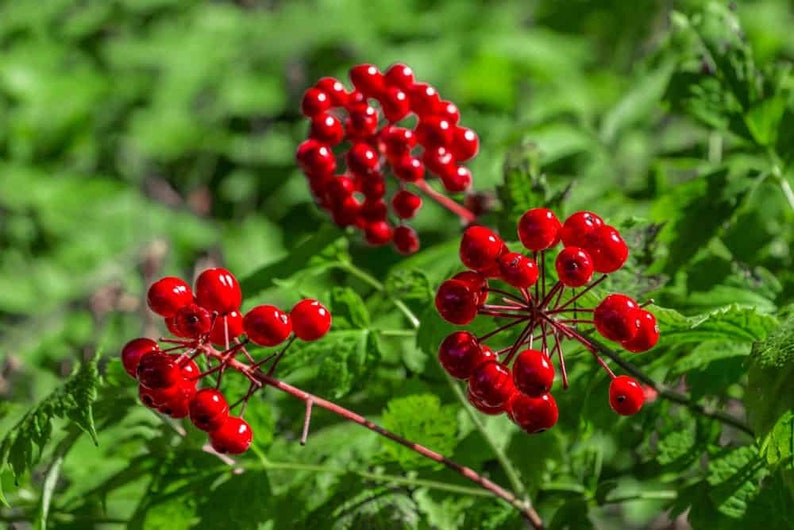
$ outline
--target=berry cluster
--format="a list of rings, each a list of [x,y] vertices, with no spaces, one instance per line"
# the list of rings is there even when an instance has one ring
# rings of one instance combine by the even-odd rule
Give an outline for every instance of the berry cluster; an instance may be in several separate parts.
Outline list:
[[[442,99],[433,86],[416,81],[412,70],[404,64],[395,64],[383,73],[370,63],[353,66],[349,73],[354,89],[349,92],[337,78],[324,77],[304,93],[301,110],[311,122],[307,139],[297,149],[296,158],[309,183],[311,191],[319,205],[330,213],[335,223],[343,227],[352,226],[362,230],[368,244],[379,246],[392,242],[399,252],[410,255],[419,249],[419,236],[405,221],[414,217],[422,204],[421,191],[470,221],[470,213],[428,185],[424,178],[436,175],[447,192],[458,193],[468,190],[472,182],[471,172],[461,164],[476,155],[480,141],[474,131],[458,125],[460,114],[456,104]],[[396,125],[407,119],[414,123],[413,127]],[[396,219],[396,225],[388,220],[390,210]],[[394,177],[394,185],[386,183],[388,174]]]
[[[609,294],[593,309],[579,307],[583,295],[623,266],[628,256],[628,248],[618,231],[592,212],[576,212],[561,223],[553,212],[544,208],[533,208],[524,213],[518,224],[517,237],[532,256],[510,250],[499,235],[484,226],[471,226],[463,234],[459,253],[461,261],[468,269],[443,282],[437,291],[435,305],[442,318],[456,325],[467,325],[479,314],[508,321],[480,338],[467,331],[456,331],[445,338],[439,349],[439,362],[451,376],[468,382],[468,397],[471,404],[486,414],[507,413],[516,424],[528,433],[542,432],[556,424],[558,417],[557,405],[550,391],[556,375],[552,357],[558,355],[563,387],[567,388],[568,383],[561,343],[565,339],[577,340],[589,351],[612,378],[609,393],[611,407],[620,415],[636,414],[644,404],[643,388],[629,376],[616,376],[599,356],[597,348],[577,330],[580,325],[590,324],[607,340],[619,342],[625,349],[636,353],[648,350],[658,342],[659,332],[655,316],[629,297],[621,294]],[[516,326],[523,326],[515,342],[495,352],[484,341]],[[554,259],[557,281],[546,282],[546,254],[561,242],[563,246]],[[504,282],[506,288],[491,286],[494,281]],[[488,299],[493,296],[501,298],[495,303]]]
[[[258,305],[243,315],[240,311],[242,293],[237,278],[224,268],[207,269],[199,275],[193,289],[184,281],[175,277],[164,277],[151,285],[147,294],[148,307],[163,318],[168,329],[176,338],[160,340],[169,346],[164,349],[154,340],[147,338],[135,338],[122,347],[121,358],[125,371],[138,381],[140,401],[146,406],[174,418],[188,417],[196,427],[208,433],[211,445],[217,452],[235,454],[246,452],[252,441],[253,433],[248,423],[239,415],[230,415],[230,409],[245,403],[261,385],[251,372],[272,359],[270,373],[293,340],[314,341],[324,336],[331,327],[331,313],[314,299],[305,299],[297,303],[288,313],[272,305]],[[221,377],[228,366],[240,370],[234,359],[240,353],[251,362],[243,373],[252,382],[249,391],[238,403],[230,405],[220,389]],[[261,346],[271,347],[286,343],[282,351],[255,362],[245,347],[248,342]],[[216,374],[214,386],[196,389],[200,379]],[[204,370],[200,369],[196,359],[204,365]]]

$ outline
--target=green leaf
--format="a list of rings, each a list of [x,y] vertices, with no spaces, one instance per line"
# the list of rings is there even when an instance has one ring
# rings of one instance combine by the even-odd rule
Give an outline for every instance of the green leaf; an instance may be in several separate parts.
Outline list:
[[[657,452],[656,460],[662,465],[670,465],[689,454],[696,447],[696,440],[695,433],[689,429],[684,430],[669,432],[660,439],[657,446]]]
[[[730,305],[699,315],[686,317],[674,310],[654,307],[652,310],[657,319],[661,334],[657,347],[711,340],[723,340],[737,342],[751,342],[764,339],[778,324],[777,319],[771,315],[763,314],[752,308]]]
[[[270,482],[266,471],[249,469],[240,474],[230,474],[229,478],[210,491],[206,497],[204,502],[198,506],[196,513],[201,523],[192,527],[209,528],[233,528],[243,530],[257,530],[259,526],[272,518],[273,500]]]
[[[767,338],[754,344],[749,360],[748,379],[746,402],[748,418],[758,437],[765,437],[786,413],[794,408],[794,388],[790,383],[794,377],[794,318],[788,318],[775,332],[770,334]]]
[[[346,287],[332,287],[329,303],[329,309],[333,317],[333,330],[361,329],[368,329],[370,325],[370,316],[363,300],[354,290]]]
[[[568,500],[558,509],[549,525],[549,530],[586,530],[595,528],[591,520],[588,515],[588,509],[586,501],[580,497],[576,497]]]
[[[442,406],[439,397],[434,394],[415,394],[390,400],[382,418],[382,422],[385,428],[394,432],[403,437],[426,446],[443,455],[451,455],[457,444],[458,423],[457,418],[457,407],[450,405]],[[383,448],[386,455],[407,470],[430,466],[441,469],[442,465],[391,441],[384,440]]]
[[[782,466],[789,471],[794,470],[794,411],[789,410],[784,412],[762,440],[761,445],[761,454],[771,467]]]
[[[41,457],[45,447],[52,437],[52,423],[55,418],[67,418],[90,436],[98,444],[92,412],[92,405],[96,397],[99,378],[97,367],[98,356],[93,359],[82,363],[66,382],[23,416],[21,420],[5,435],[0,443],[0,470],[7,466],[17,481],[24,472],[32,469]]]
[[[710,486],[709,495],[714,502],[719,512],[729,517],[738,519],[745,515],[748,503],[759,493],[761,479],[765,473],[757,448],[753,446],[742,446],[729,449],[716,457],[709,460],[707,475],[707,481]]]
[[[428,304],[433,300],[434,294],[429,281],[425,273],[418,269],[412,268],[408,269],[398,268],[390,271],[384,282],[385,291],[388,296],[405,302],[411,305],[424,306]]]

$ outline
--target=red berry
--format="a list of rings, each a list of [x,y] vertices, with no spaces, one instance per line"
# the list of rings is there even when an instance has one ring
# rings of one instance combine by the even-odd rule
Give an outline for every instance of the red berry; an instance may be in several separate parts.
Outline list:
[[[507,408],[507,412],[512,421],[527,433],[534,434],[542,432],[554,426],[557,422],[559,416],[558,409],[556,402],[551,394],[544,394],[539,397],[531,397],[517,391],[508,404]]]
[[[399,121],[406,117],[410,111],[410,102],[408,97],[404,91],[396,87],[388,87],[383,93],[380,99],[381,105],[385,118],[392,123]]]
[[[619,342],[629,341],[637,335],[640,325],[641,314],[637,303],[630,297],[620,294],[610,294],[595,309],[593,315],[594,324],[598,332],[607,339]]]
[[[461,193],[466,191],[471,187],[473,179],[470,170],[464,166],[450,166],[447,173],[440,175],[444,188],[451,193]]]
[[[501,255],[504,247],[504,242],[494,231],[482,226],[471,226],[464,231],[460,246],[459,255],[462,263],[468,268],[479,271],[483,271],[495,266],[497,258]]]
[[[610,273],[620,269],[627,260],[629,251],[625,242],[620,235],[617,229],[609,225],[605,225],[594,229],[589,233],[583,246],[590,254],[592,258],[595,271],[602,273]]]
[[[555,266],[560,282],[569,287],[580,287],[585,285],[591,280],[594,271],[593,262],[588,252],[581,248],[569,246],[560,251],[555,262]]]
[[[147,388],[142,385],[138,385],[138,397],[142,404],[148,408],[152,409],[156,409],[167,401],[179,391],[179,385],[175,385],[161,389],[151,389]]]
[[[479,139],[477,135],[473,130],[463,127],[456,127],[453,132],[453,141],[451,147],[451,152],[457,162],[464,162],[474,157],[477,153],[479,149]]]
[[[475,295],[476,304],[480,306],[486,302],[488,295],[488,285],[487,278],[481,273],[474,271],[465,271],[455,274],[452,279],[464,282]]]
[[[197,304],[210,311],[214,311],[222,315],[239,309],[242,299],[241,289],[234,275],[224,268],[214,268],[203,271],[197,278],[195,286]]]
[[[189,402],[188,408],[191,422],[199,429],[208,432],[213,431],[221,427],[228,418],[229,408],[227,401],[222,393],[218,390],[211,388],[205,388],[198,391]]]
[[[188,405],[196,391],[195,384],[181,384],[177,386],[177,391],[157,407],[157,410],[173,418],[185,418],[188,414]]]
[[[176,322],[174,317],[164,317],[164,322],[169,332],[173,335],[177,337],[184,338],[191,338],[190,336],[184,333],[177,327]]]
[[[359,213],[361,218],[367,221],[362,228],[366,228],[369,223],[381,221],[385,220],[387,216],[388,210],[386,203],[382,200],[376,199],[378,200],[366,200],[363,204]],[[387,223],[386,229],[390,229]],[[381,230],[383,227],[379,227]]]
[[[330,146],[340,143],[344,138],[345,130],[341,121],[335,116],[331,114],[325,113],[316,116],[312,119],[309,134],[310,138]]]
[[[296,152],[296,160],[303,171],[308,177],[327,175],[332,175],[336,169],[336,159],[334,154],[328,146],[313,139],[309,139],[300,144]]]
[[[417,140],[419,144],[427,148],[442,147],[446,147],[450,145],[453,137],[453,125],[447,120],[438,116],[430,116],[421,119],[415,130]]]
[[[533,208],[524,213],[518,224],[518,235],[524,247],[532,251],[541,251],[555,246],[559,241],[560,222],[552,211],[545,208]]]
[[[183,380],[180,385],[187,386],[191,386],[195,388],[197,382],[200,374],[200,370],[198,366],[190,356],[186,354],[180,354],[176,355],[173,355],[175,363],[180,367],[180,370]]]
[[[421,118],[434,114],[441,107],[441,100],[439,95],[434,87],[426,83],[416,83],[409,89],[408,93],[411,104],[411,109]]]
[[[179,309],[184,306],[193,302],[193,294],[189,285],[180,278],[172,277],[164,277],[151,285],[148,290],[147,295],[147,305],[156,313],[164,317],[170,317]]]
[[[381,138],[386,156],[392,163],[404,157],[409,157],[411,151],[416,144],[416,137],[413,130],[401,127],[397,127],[391,126],[384,129],[381,134]]]
[[[447,336],[442,342],[439,347],[438,355],[440,363],[447,373],[453,377],[463,380],[468,379],[476,368],[481,364],[493,358],[485,353],[476,337],[468,331],[456,331]]]
[[[331,105],[331,101],[328,95],[323,91],[317,88],[309,88],[304,94],[301,105],[301,108],[303,115],[310,118],[318,115],[330,109]]]
[[[377,151],[368,144],[361,142],[353,145],[348,152],[346,156],[347,167],[353,173],[357,175],[367,175],[379,169],[379,157]]]
[[[392,169],[395,176],[400,179],[407,182],[414,182],[419,180],[424,177],[425,169],[424,163],[417,158],[408,155],[399,159],[393,164]]]
[[[481,412],[488,415],[499,415],[505,411],[505,404],[493,407],[486,404],[476,396],[471,393],[471,388],[467,386],[467,392],[466,396],[469,403]]]
[[[603,220],[597,215],[588,211],[579,211],[568,217],[563,224],[560,230],[560,236],[564,245],[568,246],[581,247],[586,243],[588,235],[595,229],[604,225]]]
[[[353,178],[343,175],[329,180],[326,186],[326,194],[331,201],[335,203],[339,203],[352,194],[357,190],[356,182]]]
[[[323,77],[315,84],[315,88],[319,89],[328,95],[332,106],[336,107],[343,106],[347,103],[348,95],[344,85],[337,79],[330,77]]]
[[[365,226],[364,232],[366,242],[374,246],[382,246],[393,240],[393,227],[386,221],[374,221]]]
[[[451,323],[459,325],[465,325],[469,323],[476,317],[478,309],[478,294],[470,290],[468,284],[460,280],[451,279],[444,281],[439,287],[435,299],[435,305],[438,312],[443,319]]]
[[[399,225],[394,231],[393,240],[395,247],[400,254],[407,255],[413,254],[419,250],[420,244],[418,235],[414,229],[405,225]]]
[[[538,267],[534,260],[522,254],[514,252],[508,252],[499,256],[497,261],[499,266],[500,275],[503,280],[513,286],[519,288],[527,288],[535,284],[539,275]]]
[[[457,125],[460,119],[460,112],[457,106],[453,102],[449,101],[441,101],[438,111],[438,116],[449,121],[452,126]]]
[[[141,356],[137,370],[137,377],[140,384],[146,388],[158,390],[174,386],[181,382],[183,378],[180,368],[175,361],[174,357],[163,352],[155,351]]]
[[[552,386],[555,374],[555,371],[550,359],[546,354],[538,350],[528,349],[521,352],[516,359],[512,367],[514,382],[517,389],[527,395],[533,397],[539,397],[549,392]]]
[[[392,207],[397,216],[402,219],[409,219],[413,217],[421,206],[422,204],[422,198],[418,195],[406,190],[401,190],[394,194],[391,201]]]
[[[441,146],[435,146],[430,148],[426,148],[422,155],[422,161],[429,172],[439,176],[443,175],[452,174],[455,170],[455,160],[448,148]]]
[[[384,76],[386,85],[397,87],[404,91],[410,90],[415,81],[414,74],[411,68],[404,64],[396,63],[388,68]]]
[[[655,316],[647,310],[639,309],[639,317],[640,325],[635,336],[630,340],[621,342],[621,345],[627,350],[636,353],[643,352],[648,350],[655,346],[659,339],[660,333],[658,325]]]
[[[355,88],[367,97],[377,98],[382,92],[385,86],[385,82],[383,74],[374,65],[368,64],[363,64],[352,67],[349,73],[349,76]]]
[[[632,378],[627,376],[617,376],[612,381],[609,388],[610,407],[619,414],[626,416],[636,414],[642,407],[644,403],[644,392],[640,384]]]
[[[137,371],[140,360],[146,354],[159,351],[159,347],[156,341],[146,338],[136,338],[125,344],[121,351],[121,358],[125,371],[135,379],[137,376]]]
[[[510,369],[497,361],[488,361],[478,366],[472,373],[468,381],[470,392],[484,404],[490,407],[497,407],[504,406],[516,391]]]
[[[210,443],[214,450],[220,453],[235,454],[240,454],[248,450],[252,442],[253,434],[249,424],[241,418],[233,416],[229,416],[225,422],[217,429],[210,432],[209,435]]]
[[[217,317],[209,336],[210,341],[215,345],[225,346],[244,333],[243,322],[243,317],[241,313],[235,310],[224,315]]]
[[[350,111],[349,116],[345,123],[345,131],[351,140],[360,141],[367,141],[373,137],[377,130],[379,117],[377,111],[371,106],[365,104]]]
[[[190,338],[197,338],[210,332],[213,324],[212,317],[209,311],[203,307],[196,304],[190,304],[177,311],[173,317],[173,322],[176,328],[180,331],[181,335]]]
[[[260,305],[253,308],[244,315],[243,322],[243,327],[248,338],[254,343],[261,346],[274,346],[282,343],[289,335],[292,331],[292,325],[288,314],[273,305]]]
[[[296,337],[304,341],[312,341],[317,340],[324,336],[330,329],[332,319],[331,314],[326,307],[322,305],[319,301],[312,299],[304,299],[296,304],[290,311],[290,319],[292,323],[292,329],[295,333]]]

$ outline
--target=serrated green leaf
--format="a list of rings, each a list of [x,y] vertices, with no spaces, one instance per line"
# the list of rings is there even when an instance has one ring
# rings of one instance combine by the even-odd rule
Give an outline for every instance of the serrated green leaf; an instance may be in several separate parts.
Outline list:
[[[694,431],[685,428],[684,430],[669,432],[659,440],[657,447],[657,453],[656,460],[662,465],[669,465],[688,454],[695,447],[696,439]]]
[[[770,466],[775,466],[782,465],[785,469],[790,470],[794,469],[794,411],[788,410],[782,415],[762,440],[761,445],[761,454]]]
[[[333,330],[361,329],[368,329],[370,325],[370,315],[362,298],[352,289],[345,287],[334,287],[331,291],[329,302],[329,309],[333,317]]]
[[[439,397],[433,394],[415,394],[390,400],[382,417],[384,427],[408,439],[426,446],[443,455],[451,455],[457,443],[458,422],[457,417],[457,407],[446,405],[442,406]],[[386,455],[407,470],[423,467],[441,468],[441,465],[391,441],[384,440],[383,448]]]
[[[273,499],[270,482],[267,473],[263,470],[247,470],[240,474],[230,474],[228,479],[210,491],[204,502],[197,507],[196,514],[200,522],[196,527],[205,528],[233,528],[243,530],[257,530],[260,525],[272,518],[273,506]]]
[[[413,305],[424,306],[428,304],[432,301],[434,295],[428,278],[422,271],[413,268],[409,269],[398,268],[390,271],[384,282],[384,288],[387,295],[394,298]]]
[[[684,343],[699,342],[710,340],[722,340],[738,342],[751,342],[761,340],[779,325],[777,319],[771,315],[763,314],[753,308],[731,305],[702,314],[694,316],[686,317],[674,310],[670,309],[654,307],[652,311],[656,317],[661,332],[658,347]]]
[[[729,449],[716,457],[709,460],[708,468],[707,481],[710,486],[709,496],[715,503],[719,512],[729,517],[737,519],[741,518],[746,512],[748,503],[758,494],[761,479],[765,473],[757,448],[753,446],[742,446]]]
[[[7,465],[12,473],[17,479],[24,473],[33,467],[40,457],[52,435],[52,422],[55,417],[68,418],[83,431],[90,435],[93,441],[97,443],[92,412],[92,405],[95,400],[99,378],[97,367],[97,356],[93,359],[82,363],[63,385],[57,389],[30,411],[5,435],[0,443],[0,470]]]
[[[586,501],[580,497],[566,501],[558,510],[555,514],[549,525],[549,530],[586,530],[595,528],[592,521],[588,515],[588,509]]]

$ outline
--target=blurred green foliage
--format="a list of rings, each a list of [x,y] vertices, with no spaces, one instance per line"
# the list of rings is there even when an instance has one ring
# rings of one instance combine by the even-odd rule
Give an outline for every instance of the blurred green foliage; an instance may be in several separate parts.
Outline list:
[[[324,299],[338,317],[328,341],[296,348],[280,365],[280,376],[383,422],[514,489],[506,460],[551,528],[648,528],[684,514],[694,529],[791,528],[794,431],[785,377],[794,368],[790,314],[794,296],[794,195],[791,191],[794,131],[792,8],[785,0],[728,3],[716,1],[534,0],[217,0],[0,1],[0,436],[0,488],[11,506],[0,509],[0,521],[10,527],[63,528],[523,528],[522,520],[509,507],[471,491],[460,477],[428,466],[357,426],[315,413],[308,447],[298,447],[303,404],[271,393],[253,399],[245,414],[257,434],[253,451],[238,462],[243,474],[200,449],[205,438],[189,427],[187,434],[136,404],[135,390],[115,356],[129,338],[162,333],[142,302],[147,285],[161,275],[191,276],[211,264],[223,264],[243,279],[247,308],[264,300],[288,306],[304,295]],[[506,233],[524,209],[546,203],[564,213],[591,208],[628,233],[633,258],[610,286],[656,301],[664,338],[655,351],[629,359],[655,379],[688,391],[705,408],[750,416],[758,441],[662,398],[631,419],[618,419],[606,406],[607,379],[582,351],[570,351],[571,389],[559,393],[561,424],[542,436],[527,437],[502,417],[473,420],[437,367],[434,348],[450,328],[434,314],[431,290],[456,267],[457,225],[444,210],[428,203],[414,224],[422,236],[423,251],[409,258],[364,246],[358,238],[333,227],[314,206],[293,154],[307,129],[298,109],[303,91],[322,75],[343,78],[351,65],[367,61],[382,67],[403,61],[461,108],[463,124],[479,132],[482,150],[471,163],[477,191],[497,192],[502,207],[485,218]],[[421,318],[418,333],[394,305],[396,299]],[[99,446],[80,433],[95,422]],[[243,382],[230,382],[232,395],[245,392]],[[98,381],[92,360],[101,349]]]

